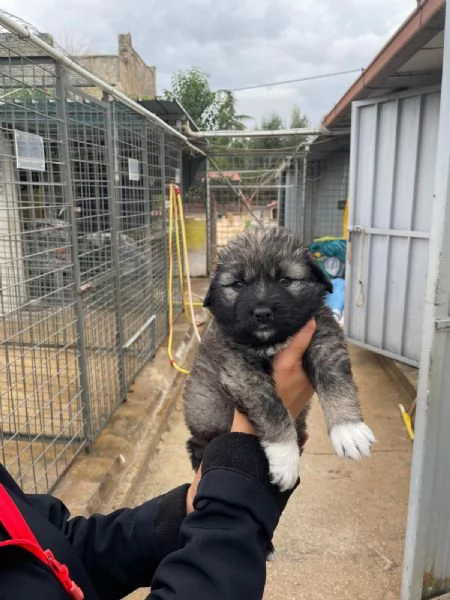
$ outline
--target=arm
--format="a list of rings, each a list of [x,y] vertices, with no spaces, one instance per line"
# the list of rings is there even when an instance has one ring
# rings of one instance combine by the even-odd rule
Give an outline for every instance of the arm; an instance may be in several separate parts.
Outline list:
[[[267,548],[282,511],[292,491],[283,493],[269,482],[267,459],[256,436],[240,433],[230,433],[213,440],[206,449],[202,466],[202,475],[194,501],[195,510],[187,516],[181,527],[180,536],[181,548],[164,559],[156,571],[149,600],[181,600],[194,598],[198,600],[250,600],[262,598],[265,581]]]
[[[151,500],[134,509],[120,509],[108,515],[93,515],[89,518],[77,517],[71,519],[68,509],[60,500],[48,495],[28,495],[27,501],[66,536],[86,570],[99,596],[113,600],[124,596],[141,587],[149,587],[156,568],[164,557],[178,548],[178,540],[181,523],[186,515],[186,496],[189,485],[184,485],[164,495]]]

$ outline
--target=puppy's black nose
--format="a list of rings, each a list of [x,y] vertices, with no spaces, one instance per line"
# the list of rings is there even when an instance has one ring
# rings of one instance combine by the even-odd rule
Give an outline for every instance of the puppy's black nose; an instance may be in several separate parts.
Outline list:
[[[268,307],[259,307],[255,309],[254,308],[253,315],[255,319],[258,324],[266,324],[270,322],[272,320],[273,316],[272,310]]]

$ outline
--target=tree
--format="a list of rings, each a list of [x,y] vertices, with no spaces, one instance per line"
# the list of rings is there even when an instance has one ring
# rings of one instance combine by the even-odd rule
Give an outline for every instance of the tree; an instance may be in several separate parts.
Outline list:
[[[245,128],[243,121],[249,117],[237,114],[236,99],[230,91],[224,90],[215,91],[211,89],[209,81],[210,75],[197,67],[179,71],[172,76],[170,90],[164,90],[164,98],[168,100],[177,100],[189,114],[200,130],[212,130],[228,129],[241,130]]]
[[[307,128],[310,124],[308,117],[302,113],[299,107],[295,106],[292,112],[290,128]]]
[[[291,129],[304,128],[309,126],[309,120],[301,111],[298,107],[294,107],[291,117],[289,126],[287,127],[280,114],[274,113],[269,117],[263,118],[261,126],[257,129],[274,131],[284,129]],[[256,149],[266,149],[270,150],[280,148],[291,147],[295,148],[304,138],[304,136],[299,135],[291,136],[279,136],[253,139],[252,147]]]

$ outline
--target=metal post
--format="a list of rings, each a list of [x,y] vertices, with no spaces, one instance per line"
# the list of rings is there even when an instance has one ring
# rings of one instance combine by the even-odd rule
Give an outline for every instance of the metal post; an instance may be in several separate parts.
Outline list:
[[[206,259],[207,275],[210,276],[212,268],[211,259],[211,206],[210,185],[208,173],[209,173],[209,161],[207,157],[205,163],[206,167],[206,171],[205,175],[206,179],[206,218],[207,236]]]
[[[168,307],[168,279],[169,275],[168,268],[168,234],[166,218],[166,161],[165,152],[166,148],[165,141],[165,132],[161,130],[160,139],[160,148],[159,159],[161,175],[162,205],[161,209],[162,211],[162,241],[163,245],[164,271],[164,307]],[[167,334],[169,330],[169,317],[168,310],[166,310],[165,319],[165,334]]]
[[[297,212],[296,227],[297,232],[306,242],[306,224],[305,219],[306,203],[307,187],[308,165],[309,152],[310,148],[309,146],[305,146],[302,164],[302,187],[300,200],[300,204],[299,208]],[[298,159],[296,162],[296,171],[295,175],[296,179],[296,182],[298,182]]]
[[[217,230],[217,203],[215,194],[214,194],[211,201],[210,210],[210,217],[211,233],[210,248],[211,256],[210,271],[213,271],[216,265],[218,251]]]
[[[450,330],[449,309],[450,287],[450,46],[450,10],[446,14],[440,118],[435,171],[435,189],[429,251],[429,264],[426,293],[414,444],[402,587],[401,600],[416,600],[433,597],[450,590],[450,478],[449,473],[450,435]]]
[[[119,248],[120,244],[118,233],[119,225],[117,216],[118,196],[119,192],[116,183],[120,178],[119,165],[117,157],[115,127],[115,120],[113,112],[113,102],[108,102],[106,113],[106,128],[107,166],[108,193],[110,200],[110,207],[111,249],[114,274],[116,298],[116,338],[120,401],[124,401],[126,398],[125,351],[125,345],[122,317],[120,271],[120,252]]]
[[[89,381],[82,297],[81,273],[79,260],[78,239],[75,205],[72,184],[72,178],[66,110],[65,68],[56,61],[55,65],[56,83],[56,109],[58,117],[59,138],[61,146],[61,174],[62,180],[65,184],[62,189],[65,201],[68,207],[71,230],[71,249],[73,265],[74,285],[74,304],[76,320],[78,361],[80,377],[84,432],[88,450],[93,439],[93,426],[91,401],[89,389]]]
[[[283,172],[285,173],[280,173],[278,181],[277,198],[277,222],[279,226],[285,226],[285,216],[284,216],[286,205],[287,180],[287,172]],[[283,219],[282,216],[282,209],[281,211],[283,205]],[[283,184],[283,176],[284,178],[284,187]]]
[[[145,244],[148,248],[148,260],[146,276],[149,278],[150,285],[149,294],[149,311],[153,316],[151,323],[152,324],[150,344],[147,355],[152,356],[156,350],[157,338],[156,325],[156,316],[155,287],[153,284],[153,253],[152,230],[152,217],[151,213],[152,203],[150,179],[151,181],[149,154],[149,125],[145,122],[143,123],[144,131],[143,166],[144,195],[144,211],[148,211],[148,221],[146,229],[148,237]]]

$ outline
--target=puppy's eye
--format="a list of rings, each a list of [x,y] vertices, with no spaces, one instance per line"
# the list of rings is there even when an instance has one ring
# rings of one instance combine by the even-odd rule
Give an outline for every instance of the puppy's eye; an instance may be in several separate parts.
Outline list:
[[[243,288],[245,285],[243,281],[235,281],[231,286],[234,290],[238,290]]]
[[[280,279],[280,281],[283,285],[287,285],[291,284],[293,280],[291,278],[287,277],[284,277]]]

